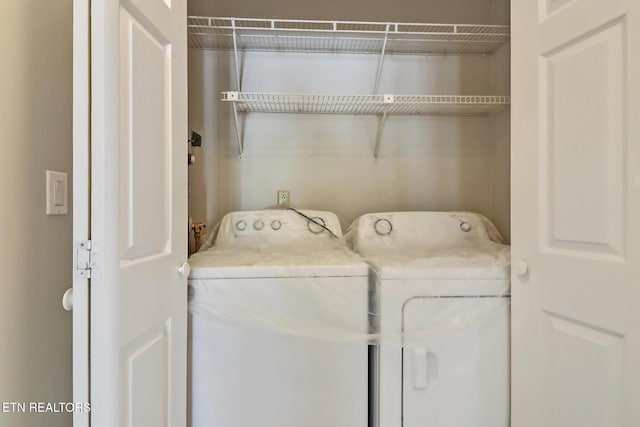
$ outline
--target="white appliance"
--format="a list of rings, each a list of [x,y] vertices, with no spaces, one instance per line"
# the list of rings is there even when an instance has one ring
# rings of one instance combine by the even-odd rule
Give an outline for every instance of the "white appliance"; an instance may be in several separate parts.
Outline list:
[[[354,247],[369,260],[374,271],[371,313],[381,340],[372,364],[374,379],[374,424],[383,427],[507,427],[509,423],[509,264],[509,247],[494,241],[499,239],[499,235],[491,223],[480,215],[462,212],[389,212],[363,215],[351,227]]]
[[[214,246],[191,257],[190,294],[190,427],[366,427],[368,420],[368,377],[367,344],[361,339],[368,331],[367,309],[368,265],[344,245],[339,221],[334,214],[322,211],[262,210],[229,213],[222,220]]]

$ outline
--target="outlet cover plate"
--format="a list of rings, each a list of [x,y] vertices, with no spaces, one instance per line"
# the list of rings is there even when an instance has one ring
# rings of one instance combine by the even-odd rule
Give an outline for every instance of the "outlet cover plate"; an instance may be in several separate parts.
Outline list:
[[[290,202],[290,191],[286,190],[278,190],[277,193],[277,204],[280,205],[288,205]]]

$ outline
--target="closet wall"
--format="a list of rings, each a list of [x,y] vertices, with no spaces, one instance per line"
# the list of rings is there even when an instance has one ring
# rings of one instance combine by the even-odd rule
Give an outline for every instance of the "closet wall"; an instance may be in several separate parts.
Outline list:
[[[492,204],[490,217],[506,239],[510,241],[510,190],[510,148],[511,144],[510,131],[510,109],[506,109],[490,116],[492,172],[491,181]],[[510,94],[510,44],[506,44],[491,56],[491,87],[492,93],[501,94]],[[508,25],[510,21],[510,10],[509,3],[502,0],[492,0],[492,23],[503,23]]]
[[[364,212],[392,210],[474,210],[495,220],[503,232],[508,234],[508,192],[508,113],[491,118],[465,117],[393,116],[387,120],[378,161],[373,160],[377,123],[376,116],[277,114],[248,113],[243,120],[244,156],[239,158],[231,105],[220,102],[220,92],[236,89],[232,52],[191,50],[189,57],[189,127],[203,131],[203,146],[195,151],[198,163],[190,168],[191,196],[191,214],[194,220],[214,223],[230,210],[264,208],[275,204],[277,190],[290,190],[293,206],[332,210],[348,222]],[[251,52],[242,55],[242,90],[262,92],[363,94],[372,93],[379,55],[296,54]],[[507,45],[499,55],[485,56],[386,56],[378,93],[414,94],[509,94]],[[448,1],[446,7],[437,3],[408,2],[404,5],[370,5],[357,11],[336,2],[314,10],[310,6],[274,5],[262,15],[260,7],[235,10],[231,4],[216,2],[216,9],[198,9],[190,2],[190,14],[212,16],[287,17],[309,19],[341,19],[471,23],[508,23],[508,6],[499,8],[499,1]],[[506,174],[507,182],[498,182]]]

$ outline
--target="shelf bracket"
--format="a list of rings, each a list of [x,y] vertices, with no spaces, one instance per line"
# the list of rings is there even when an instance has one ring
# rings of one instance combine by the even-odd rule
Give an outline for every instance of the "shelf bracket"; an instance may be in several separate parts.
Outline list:
[[[234,49],[235,69],[237,89],[239,93],[241,90],[240,67],[239,59],[237,43],[237,35],[235,19],[231,19],[232,29],[233,43]]]
[[[239,158],[242,159],[243,151],[243,143],[240,131],[239,121],[237,107],[235,103],[233,103],[234,121],[236,133],[238,147],[239,149]]]
[[[375,146],[373,155],[374,161],[378,160],[380,144],[381,146],[382,137],[390,105],[394,104],[394,95],[390,94],[385,94],[383,97],[384,110],[382,115],[379,119]]]
[[[380,57],[378,64],[374,86],[373,92],[374,96],[378,92],[381,75],[384,59],[386,51],[386,47],[388,39],[388,36],[390,28],[390,24],[387,24],[386,27],[384,39]]]
[[[223,92],[223,101],[231,101],[233,107],[234,123],[237,141],[239,152],[239,158],[242,159],[243,151],[243,142],[240,130],[240,126],[238,114],[237,101],[239,101],[239,93],[234,91],[230,91],[226,92]]]

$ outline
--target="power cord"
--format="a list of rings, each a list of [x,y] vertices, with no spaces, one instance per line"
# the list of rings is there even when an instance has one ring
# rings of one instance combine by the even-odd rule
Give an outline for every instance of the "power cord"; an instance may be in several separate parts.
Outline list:
[[[287,209],[292,211],[303,217],[309,221],[319,226],[331,234],[335,239],[339,239],[339,237],[323,224],[310,217],[299,211],[294,208],[289,207]]]

